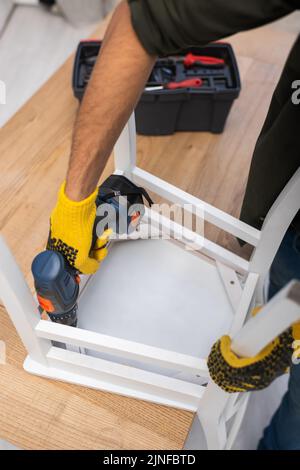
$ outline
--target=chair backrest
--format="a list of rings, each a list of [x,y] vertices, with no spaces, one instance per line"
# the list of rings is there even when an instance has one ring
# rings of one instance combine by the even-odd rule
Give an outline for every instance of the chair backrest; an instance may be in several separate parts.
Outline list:
[[[250,271],[258,273],[260,277],[258,285],[258,297],[261,304],[263,299],[263,285],[264,281],[286,232],[300,208],[300,168],[299,168],[278,197],[269,211],[262,227],[260,240],[252,255],[250,262]]]

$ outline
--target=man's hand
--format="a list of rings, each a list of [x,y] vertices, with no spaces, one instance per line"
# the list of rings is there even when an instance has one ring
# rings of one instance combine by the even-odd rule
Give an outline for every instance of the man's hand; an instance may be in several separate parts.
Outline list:
[[[292,346],[294,339],[300,339],[300,324],[296,324],[284,332],[260,352],[256,357],[246,358],[238,357],[231,349],[231,340],[229,336],[224,336],[214,344],[208,359],[208,367],[211,377],[215,383],[224,390],[229,393],[252,391],[264,389],[268,386],[278,377],[284,374],[288,369],[291,364],[293,352]]]
[[[231,393],[242,392],[259,390],[265,388],[278,377],[286,372],[291,362],[292,354],[291,344],[293,342],[290,330],[279,337],[257,356],[252,358],[241,358],[235,355],[231,349],[231,339],[227,336],[222,337],[213,347],[208,359],[208,366],[211,377],[224,391]]]
[[[79,202],[73,201],[68,198],[65,193],[65,182],[59,192],[57,204],[52,213],[50,224],[50,232],[47,249],[60,252],[64,257],[71,267],[83,274],[92,274],[96,272],[101,261],[106,257],[107,253],[106,245],[111,231],[107,230],[101,237],[97,239],[95,246],[92,246],[93,240],[93,234],[96,215],[96,198],[99,190],[94,191],[89,197]]]

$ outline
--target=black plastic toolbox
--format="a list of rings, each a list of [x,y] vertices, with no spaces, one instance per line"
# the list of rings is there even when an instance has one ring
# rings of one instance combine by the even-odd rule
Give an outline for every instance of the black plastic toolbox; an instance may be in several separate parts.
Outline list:
[[[173,56],[158,59],[149,78],[147,84],[135,111],[137,132],[144,135],[170,135],[177,131],[209,131],[215,133],[221,133],[224,129],[225,124],[233,102],[239,95],[241,87],[239,72],[234,52],[230,44],[218,42],[204,46],[191,48]],[[79,45],[76,55],[73,74],[73,89],[76,97],[81,101],[96,59],[101,46],[101,41],[82,41]],[[184,60],[188,54],[210,57],[223,60],[224,64],[208,64],[197,62],[192,66],[186,67]],[[165,89],[169,82],[175,83],[196,78],[201,78],[201,87],[188,87],[177,89]]]

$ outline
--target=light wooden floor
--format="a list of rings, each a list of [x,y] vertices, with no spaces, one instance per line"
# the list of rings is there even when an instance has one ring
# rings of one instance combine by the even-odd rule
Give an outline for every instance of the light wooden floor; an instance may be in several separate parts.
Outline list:
[[[191,414],[65,384],[48,381],[27,375],[21,368],[25,352],[3,307],[0,307],[0,338],[7,342],[7,366],[0,366],[0,437],[22,448],[73,448],[92,449],[181,448],[192,419]],[[184,133],[169,137],[148,138],[140,137],[138,141],[138,159],[141,166],[234,215],[239,213],[253,148],[274,89],[289,49],[296,36],[295,16],[283,22],[239,35],[230,39],[237,53],[243,84],[243,92],[232,110],[224,135],[216,136],[205,133]],[[69,154],[72,126],[77,106],[70,89],[70,77],[72,66],[71,59],[0,132],[0,172],[4,176],[0,184],[0,229],[7,240],[31,285],[30,264],[33,257],[44,245],[47,236],[49,213],[54,204],[57,189],[64,175]],[[252,403],[237,444],[241,448],[254,447],[264,425],[276,405],[283,390],[273,388],[270,396],[265,391],[264,400],[259,399],[259,394],[253,396]],[[207,234],[237,250],[236,242],[227,240],[222,234],[207,227]],[[112,165],[110,160],[105,173],[110,173]],[[262,416],[263,419],[254,421],[253,416]]]

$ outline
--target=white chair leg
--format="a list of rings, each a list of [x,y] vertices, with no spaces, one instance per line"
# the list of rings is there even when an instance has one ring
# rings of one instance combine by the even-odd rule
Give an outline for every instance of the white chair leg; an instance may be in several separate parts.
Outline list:
[[[225,448],[226,442],[226,429],[225,422],[222,416],[230,396],[229,394],[225,392],[215,384],[210,381],[202,398],[186,442],[186,448],[192,448],[188,446],[195,446],[196,441],[195,436],[199,436],[200,441],[202,430],[205,437],[207,448],[209,450],[221,450]]]
[[[115,168],[116,172],[125,173],[125,175],[130,176],[131,171],[136,165],[136,134],[135,117],[133,113],[128,122],[124,128],[115,146],[114,150]]]
[[[47,362],[46,355],[51,346],[51,341],[38,338],[35,333],[35,328],[40,319],[39,317],[37,304],[34,300],[29,288],[13,256],[1,235],[0,237],[0,297],[11,318],[18,333],[32,360],[36,361],[45,365]]]
[[[231,429],[229,433],[228,434],[227,442],[226,443],[225,450],[230,450],[232,447],[234,443],[242,423],[247,407],[250,396],[250,394],[246,392],[241,399],[242,401],[239,409],[236,414],[234,418],[234,421]]]
[[[225,424],[218,419],[214,419],[216,418],[211,416],[200,420],[198,414],[196,413],[191,427],[184,446],[184,450],[223,450],[226,445],[226,433]]]
[[[201,423],[203,427],[206,439],[207,446],[207,450],[223,450],[225,449],[227,437],[226,432],[225,422],[219,419],[213,419],[211,418],[206,421],[202,420]]]
[[[269,270],[286,231],[292,222],[299,209],[300,193],[300,167],[280,194],[269,211],[262,227],[260,242],[252,254],[250,262],[250,272],[255,272],[260,275],[258,284],[257,297],[258,301],[262,303],[263,297],[263,285]]]

